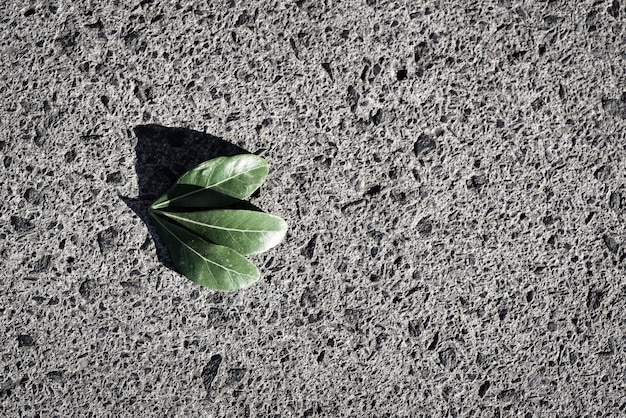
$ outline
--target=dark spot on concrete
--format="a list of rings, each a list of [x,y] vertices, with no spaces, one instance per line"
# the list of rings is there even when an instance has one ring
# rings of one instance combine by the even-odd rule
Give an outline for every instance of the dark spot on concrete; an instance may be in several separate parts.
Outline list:
[[[381,333],[375,337],[377,347],[381,347],[388,339],[389,338],[388,334],[384,333]]]
[[[620,5],[619,0],[613,0],[613,1],[610,7],[607,9],[608,13],[616,19],[619,18],[620,10]]]
[[[37,273],[43,272],[49,270],[51,266],[51,256],[49,255],[45,255],[40,258],[33,263],[32,264],[32,272]]]
[[[57,383],[61,383],[65,381],[64,375],[64,371],[60,370],[56,370],[47,373],[47,377],[52,381]]]
[[[365,194],[369,196],[373,196],[378,194],[381,192],[382,188],[380,185],[376,185],[367,190]]]
[[[479,388],[479,389],[478,393],[481,398],[485,395],[490,386],[490,382],[489,381],[485,381]]]
[[[423,60],[426,56],[428,53],[429,49],[428,45],[426,41],[422,41],[415,47],[414,52],[414,60],[416,64],[421,64]]]
[[[502,321],[505,319],[508,312],[509,311],[505,308],[501,309],[500,309],[498,313],[499,320]]]
[[[535,111],[539,110],[545,103],[543,99],[541,98],[536,98],[531,104],[532,109]]]
[[[315,295],[311,289],[307,287],[308,288],[305,288],[301,296],[300,301],[300,306],[304,308],[313,308],[317,306],[317,299]]]
[[[123,179],[121,174],[119,170],[115,172],[107,174],[106,181],[107,183],[112,184],[121,184]]]
[[[605,234],[602,238],[604,242],[607,247],[611,252],[616,254],[619,250],[619,246],[617,242],[614,238],[609,236]]]
[[[11,391],[15,388],[16,384],[12,379],[8,378],[5,380],[0,385],[0,399],[6,396],[10,396],[11,395]]]
[[[73,149],[66,152],[64,158],[65,162],[68,163],[73,162],[76,158],[76,153]]]
[[[601,166],[593,173],[595,178],[600,181],[604,181],[608,178],[609,174],[610,176],[611,168],[607,166]]]
[[[369,69],[369,65],[365,65],[361,73],[360,78],[364,83],[366,81]]]
[[[476,357],[476,364],[483,369],[486,369],[490,364],[490,362],[488,358],[483,354],[479,352]]]
[[[347,100],[349,105],[352,112],[355,112],[357,107],[360,96],[356,91],[353,86],[349,86],[348,89],[347,96]]]
[[[406,202],[407,198],[406,193],[402,192],[398,192],[392,191],[390,195],[391,199],[395,202],[399,203],[403,203]]]
[[[16,216],[11,216],[10,221],[16,233],[25,233],[30,231],[34,229],[34,225],[28,220],[24,218]]]
[[[94,23],[89,23],[85,25],[85,27],[91,29],[102,30],[104,29],[104,25],[100,19],[99,19]],[[156,20],[154,19],[151,21],[153,22]]]
[[[497,395],[497,399],[503,402],[509,403],[510,402],[515,402],[519,397],[514,389],[508,389],[502,391]]]
[[[77,43],[77,39],[79,36],[79,32],[71,30],[59,37],[55,39],[56,43],[67,53],[71,52]]]
[[[219,354],[217,354],[212,356],[207,364],[204,368],[201,375],[204,387],[208,397],[211,388],[211,384],[217,375],[219,367],[222,361],[222,356]]]
[[[528,51],[524,50],[520,50],[522,51],[516,51],[509,55],[509,61],[512,62],[519,61],[526,55]]]
[[[379,64],[375,64],[372,69],[372,73],[376,76],[380,74],[382,70],[381,66]]]
[[[429,350],[435,350],[438,344],[439,340],[439,332],[437,331],[434,335],[433,339],[427,348]]]
[[[618,211],[621,207],[622,202],[621,196],[619,192],[613,192],[610,194],[609,201],[609,207],[612,209]]]
[[[29,335],[23,334],[22,335],[18,335],[17,339],[18,341],[18,347],[30,347],[35,345],[33,338]]]
[[[30,203],[34,205],[38,205],[42,202],[42,198],[41,194],[35,189],[33,188],[29,188],[25,191],[24,196],[24,198]]]
[[[235,386],[242,381],[245,375],[247,370],[243,368],[239,368],[237,369],[232,369],[228,371],[227,377],[225,383],[228,386]]]
[[[332,81],[334,81],[334,79],[331,66],[330,67],[330,63],[321,63],[322,67],[326,72],[329,76]]]
[[[80,286],[79,288],[79,292],[82,297],[88,300],[92,298],[92,296],[96,289],[96,284],[94,280],[90,279],[86,279]]]
[[[603,99],[602,102],[603,109],[608,113],[626,119],[626,103],[623,101],[615,99]]]
[[[433,226],[432,227],[432,222],[428,217],[424,217],[418,222],[417,226],[417,230],[419,234],[426,237],[432,234]]]
[[[370,118],[370,121],[375,125],[379,125],[383,119],[383,111],[382,109],[378,109]]]
[[[322,412],[323,412],[321,407],[319,406],[315,406],[317,407],[313,407],[309,408],[303,412],[303,418],[306,418],[311,417],[316,415],[321,416]]]
[[[423,330],[423,325],[421,321],[419,320],[412,320],[408,322],[408,327],[409,335],[412,337],[419,337],[421,334]]]
[[[421,182],[421,178],[417,169],[413,168],[411,171],[411,172],[413,176],[417,182]]]
[[[244,12],[240,14],[236,22],[235,21],[235,26],[237,27],[251,23],[253,23],[255,19],[254,16],[250,16],[247,11],[244,11]]]
[[[600,307],[602,301],[604,297],[604,292],[595,290],[589,290],[587,297],[587,306],[590,310],[594,310]]]
[[[33,141],[36,145],[41,147],[42,146],[45,144],[46,140],[46,136],[39,132],[36,132],[34,136],[32,137]]]
[[[396,74],[397,80],[400,81],[406,80],[408,77],[408,71],[405,69],[399,69]]]
[[[428,153],[436,148],[436,144],[435,140],[428,135],[423,133],[419,136],[417,140],[414,144],[414,151],[415,155],[419,157],[422,154]]]
[[[309,241],[305,247],[302,251],[302,255],[306,258],[308,259],[312,259],[314,255],[316,242],[317,238],[317,235],[314,235]]]
[[[442,365],[450,370],[452,370],[456,367],[457,363],[457,357],[455,349],[452,346],[446,349],[439,352],[439,360]]]
[[[117,238],[119,234],[117,230],[113,227],[110,227],[98,233],[97,240],[100,250],[103,255],[107,253],[116,247]]]
[[[479,190],[485,185],[487,181],[485,176],[481,175],[473,175],[467,180],[466,184],[469,189],[475,190]]]

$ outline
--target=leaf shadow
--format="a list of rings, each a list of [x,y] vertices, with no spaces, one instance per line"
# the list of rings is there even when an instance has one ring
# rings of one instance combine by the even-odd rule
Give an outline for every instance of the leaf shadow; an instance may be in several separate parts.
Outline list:
[[[166,249],[149,217],[148,212],[150,205],[170,187],[182,174],[207,160],[221,156],[229,156],[248,153],[245,149],[216,136],[186,128],[172,127],[151,124],[149,125],[138,125],[133,128],[137,141],[135,149],[137,159],[135,168],[137,177],[139,193],[138,198],[120,197],[130,209],[134,211],[147,226],[155,245],[158,259],[168,268],[176,270],[171,262]]]

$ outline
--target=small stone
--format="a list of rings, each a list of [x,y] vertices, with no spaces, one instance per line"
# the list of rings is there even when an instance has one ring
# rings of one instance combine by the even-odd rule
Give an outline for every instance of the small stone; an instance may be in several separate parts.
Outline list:
[[[415,155],[419,157],[421,154],[425,154],[435,149],[436,147],[436,143],[434,139],[429,136],[425,134],[421,134],[418,138],[414,145],[414,151]]]

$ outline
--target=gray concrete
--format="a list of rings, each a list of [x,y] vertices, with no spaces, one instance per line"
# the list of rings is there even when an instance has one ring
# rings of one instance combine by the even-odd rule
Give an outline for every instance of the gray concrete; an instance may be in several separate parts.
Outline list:
[[[123,2],[6,0],[0,8],[0,416],[149,416],[613,416],[626,415],[626,54],[626,6],[623,1],[427,2],[353,1],[244,2],[166,1]],[[159,258],[162,247],[142,218],[146,203],[196,157],[178,136],[215,143],[201,131],[267,158],[273,171],[254,204],[286,219],[292,228],[284,245],[254,259],[264,276],[256,286],[238,293],[218,293],[201,288],[167,267]],[[152,146],[140,146],[138,135],[144,124],[152,124]]]

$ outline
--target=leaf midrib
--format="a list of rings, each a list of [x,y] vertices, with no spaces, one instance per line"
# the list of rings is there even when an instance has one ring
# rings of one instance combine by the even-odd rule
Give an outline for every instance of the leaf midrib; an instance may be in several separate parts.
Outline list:
[[[249,230],[233,228],[222,227],[211,224],[204,223],[187,218],[177,216],[172,213],[166,213],[160,210],[159,213],[163,213],[166,216],[174,219],[179,220],[191,223],[197,225],[203,226],[214,229],[237,232],[246,233],[246,232],[255,233],[278,232],[272,229],[254,230]]]

